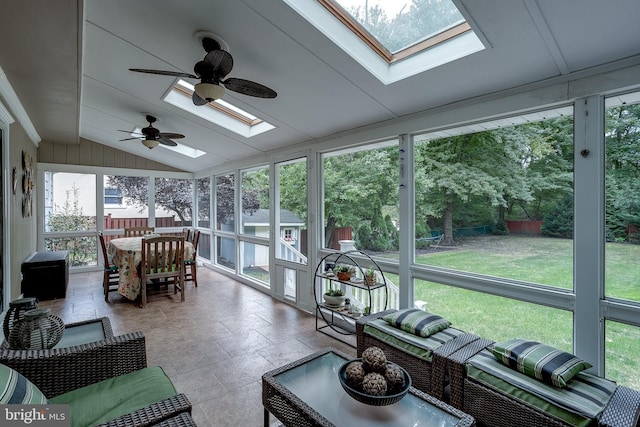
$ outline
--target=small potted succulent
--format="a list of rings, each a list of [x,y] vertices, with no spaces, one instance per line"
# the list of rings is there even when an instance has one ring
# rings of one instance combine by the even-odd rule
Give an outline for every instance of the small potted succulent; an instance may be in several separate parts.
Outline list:
[[[364,281],[367,286],[373,286],[375,285],[377,280],[376,277],[376,270],[372,267],[370,267],[366,269],[365,274]]]
[[[351,277],[355,272],[355,267],[348,265],[344,264],[340,264],[335,267],[335,271],[339,280],[344,281],[348,281],[352,278]]]
[[[323,295],[324,300],[327,305],[335,307],[342,305],[345,299],[345,293],[342,289],[338,288],[334,288],[330,286]]]

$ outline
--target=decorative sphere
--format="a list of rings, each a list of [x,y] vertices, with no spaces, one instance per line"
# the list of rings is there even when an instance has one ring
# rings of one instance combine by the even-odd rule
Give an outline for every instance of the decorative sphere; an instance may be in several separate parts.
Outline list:
[[[390,394],[394,394],[400,392],[404,387],[405,383],[404,378],[404,374],[400,367],[394,364],[389,363],[386,369],[384,374]]]
[[[387,366],[387,359],[383,351],[378,347],[373,346],[364,350],[362,354],[362,361],[364,365],[364,369],[368,372],[376,372],[383,373]]]
[[[386,395],[387,389],[387,382],[384,377],[380,374],[375,372],[370,373],[366,374],[363,380],[362,385],[363,392],[369,395],[376,396],[382,396]]]
[[[346,379],[347,384],[352,387],[358,389],[362,389],[362,383],[365,376],[365,372],[364,367],[362,362],[358,361],[352,361],[347,367],[345,371]]]

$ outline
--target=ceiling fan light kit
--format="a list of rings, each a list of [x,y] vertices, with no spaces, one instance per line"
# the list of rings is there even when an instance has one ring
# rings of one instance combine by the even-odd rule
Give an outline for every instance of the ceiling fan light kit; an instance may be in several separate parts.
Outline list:
[[[194,65],[194,74],[175,71],[134,68],[128,70],[141,73],[197,79],[201,82],[195,85],[192,98],[195,105],[203,105],[213,100],[220,99],[225,93],[225,89],[249,96],[260,98],[274,98],[278,95],[273,89],[256,82],[238,78],[224,78],[232,71],[234,63],[233,58],[226,49],[226,44],[220,42],[218,37],[213,37],[212,33],[198,32],[195,37],[200,41],[206,53],[205,58]]]
[[[158,146],[159,145],[159,141],[154,139],[144,139],[143,141],[142,139],[142,144],[146,146],[147,148],[152,149]]]
[[[140,135],[118,140],[121,141],[125,141],[135,139],[140,139],[143,145],[150,149],[154,148],[161,144],[169,146],[177,146],[178,144],[171,139],[179,139],[184,138],[184,135],[176,133],[169,133],[161,132],[156,128],[153,127],[153,123],[157,122],[157,118],[149,114],[143,113],[145,116],[149,124],[148,126],[140,130]],[[121,132],[125,132],[134,135],[139,132],[130,133],[132,132],[125,130],[118,130]]]
[[[225,89],[217,84],[205,82],[201,82],[194,86],[195,93],[201,98],[209,102],[223,97],[225,93]]]

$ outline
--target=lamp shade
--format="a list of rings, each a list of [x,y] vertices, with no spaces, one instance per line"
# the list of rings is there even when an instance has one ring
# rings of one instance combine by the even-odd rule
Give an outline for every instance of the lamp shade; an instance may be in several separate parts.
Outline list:
[[[154,139],[144,139],[142,142],[147,148],[152,149],[158,146],[159,145],[159,141]]]
[[[207,101],[215,100],[223,97],[225,93],[225,89],[221,86],[213,83],[202,82],[195,85],[194,89],[197,95],[201,98]]]

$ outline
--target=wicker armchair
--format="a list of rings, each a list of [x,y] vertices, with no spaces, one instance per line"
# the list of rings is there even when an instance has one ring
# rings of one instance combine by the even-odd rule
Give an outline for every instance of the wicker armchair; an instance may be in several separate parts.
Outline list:
[[[107,318],[105,324],[105,339],[85,344],[57,349],[43,350],[14,350],[3,344],[0,348],[0,363],[15,369],[37,386],[44,395],[50,398],[94,383],[141,369],[147,367],[145,337],[141,331],[114,336]],[[164,422],[184,412],[191,413],[191,404],[184,394],[178,394],[172,397],[145,407],[104,424],[108,426],[149,426]]]

